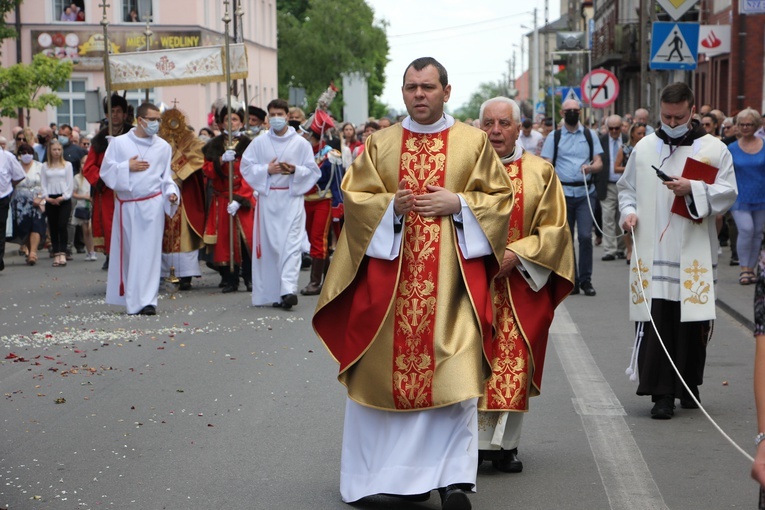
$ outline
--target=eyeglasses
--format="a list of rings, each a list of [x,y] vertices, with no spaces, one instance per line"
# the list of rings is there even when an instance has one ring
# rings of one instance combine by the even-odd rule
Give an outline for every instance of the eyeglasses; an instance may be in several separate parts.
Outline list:
[[[707,123],[702,123],[703,126],[707,127],[711,127],[712,125],[712,123],[706,122]]]
[[[741,128],[751,128],[755,126],[755,124],[751,123],[740,123],[737,125]]]
[[[608,127],[608,130],[611,131],[621,131],[621,126],[618,126],[614,127]]]
[[[25,138],[23,137],[18,137],[14,140],[19,141],[25,141]]]
[[[568,110],[563,110],[564,113],[580,113],[580,109],[566,109]]]
[[[728,129],[732,128],[732,125],[723,125],[723,127],[722,125],[723,129]]]

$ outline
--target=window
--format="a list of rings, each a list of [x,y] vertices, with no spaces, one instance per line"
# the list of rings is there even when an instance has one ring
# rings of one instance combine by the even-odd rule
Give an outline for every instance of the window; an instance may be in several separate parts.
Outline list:
[[[62,100],[62,104],[57,108],[56,121],[58,125],[67,124],[78,127],[83,130],[87,130],[85,98],[86,84],[86,79],[72,79],[61,88],[57,90],[58,96]]]
[[[147,21],[147,17],[153,16],[152,4],[152,0],[123,0],[122,5],[122,13],[123,21],[128,22],[141,22],[145,23]]]
[[[129,105],[132,106],[134,113],[138,108],[146,99],[146,89],[138,89],[134,90],[127,91],[126,99],[127,99]],[[157,104],[159,106],[155,101],[155,89],[151,88],[149,91],[149,102],[153,104]]]
[[[52,0],[52,6],[53,10],[51,19],[54,21],[69,22],[85,22],[84,0]]]

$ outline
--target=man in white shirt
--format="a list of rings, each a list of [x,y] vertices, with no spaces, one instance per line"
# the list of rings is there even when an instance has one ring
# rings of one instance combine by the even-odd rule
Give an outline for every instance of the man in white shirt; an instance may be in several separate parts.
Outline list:
[[[544,138],[542,134],[537,130],[533,129],[533,125],[531,119],[526,119],[522,121],[521,128],[521,132],[518,137],[517,144],[521,146],[526,151],[536,156],[540,156]]]
[[[18,160],[12,153],[2,150],[0,153],[0,271],[4,270],[4,259],[6,232],[6,226],[10,204],[11,195],[16,185],[25,179],[25,174]]]

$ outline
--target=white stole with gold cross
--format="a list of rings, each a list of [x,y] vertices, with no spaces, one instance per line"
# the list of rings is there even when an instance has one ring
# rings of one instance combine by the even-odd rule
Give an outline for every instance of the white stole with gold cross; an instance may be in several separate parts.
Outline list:
[[[639,166],[636,170],[636,189],[638,224],[635,230],[635,245],[630,268],[630,321],[648,321],[651,302],[653,295],[678,296],[681,306],[681,322],[689,322],[715,319],[715,291],[714,286],[717,257],[717,246],[711,240],[716,237],[714,215],[704,217],[700,224],[669,212],[674,195],[662,185],[651,166],[661,167],[661,163],[669,154],[669,147],[657,137],[655,146],[649,143],[637,146],[633,154]],[[720,152],[718,147],[695,140],[692,146],[678,147],[675,154],[668,158],[662,168],[669,175],[680,176],[686,159],[690,157],[719,168]],[[656,243],[675,243],[679,250],[672,248],[673,257],[660,256],[668,250],[658,248]]]

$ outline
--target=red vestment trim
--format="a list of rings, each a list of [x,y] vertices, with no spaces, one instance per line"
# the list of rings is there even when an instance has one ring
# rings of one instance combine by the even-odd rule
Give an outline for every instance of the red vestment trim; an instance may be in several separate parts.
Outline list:
[[[444,222],[442,217],[425,217],[410,211],[405,218],[402,233],[403,255],[400,279],[395,296],[395,318],[393,342],[393,392],[396,408],[401,409],[423,408],[432,406],[434,372],[436,367],[434,340],[438,286],[441,232]],[[432,134],[416,134],[405,129],[402,139],[399,179],[407,181],[407,187],[417,195],[429,193],[427,185],[444,187],[448,131]]]

